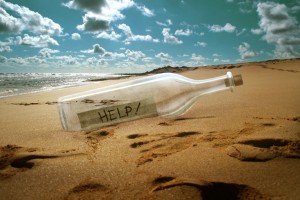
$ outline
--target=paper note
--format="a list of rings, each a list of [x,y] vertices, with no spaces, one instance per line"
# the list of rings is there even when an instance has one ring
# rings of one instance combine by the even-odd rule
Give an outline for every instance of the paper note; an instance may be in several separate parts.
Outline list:
[[[106,126],[118,123],[137,119],[146,117],[155,116],[157,115],[156,105],[153,100],[150,98],[139,101],[105,107],[100,108],[80,113],[77,114],[81,125],[81,129],[88,129]]]

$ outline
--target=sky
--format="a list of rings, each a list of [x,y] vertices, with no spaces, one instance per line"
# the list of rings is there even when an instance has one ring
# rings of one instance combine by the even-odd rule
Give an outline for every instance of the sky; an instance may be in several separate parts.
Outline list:
[[[274,1],[254,0],[124,0],[0,0],[0,73],[15,72],[69,72],[134,73],[149,71],[156,68],[166,66],[185,66],[192,67],[199,66],[229,64],[277,59],[295,58],[300,57],[300,0],[278,0]]]

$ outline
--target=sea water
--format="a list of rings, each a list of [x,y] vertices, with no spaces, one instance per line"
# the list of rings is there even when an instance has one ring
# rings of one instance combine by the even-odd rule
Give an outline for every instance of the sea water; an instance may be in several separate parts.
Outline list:
[[[106,79],[112,78],[120,75],[118,75],[99,73],[0,73],[0,98],[18,95],[32,93],[41,91],[45,91],[67,87],[77,86],[82,85],[88,84],[89,80]]]

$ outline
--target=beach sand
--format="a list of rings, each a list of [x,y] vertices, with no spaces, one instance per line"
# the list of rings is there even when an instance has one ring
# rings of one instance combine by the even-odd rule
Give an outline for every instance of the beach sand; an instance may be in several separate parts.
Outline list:
[[[203,79],[223,75],[229,70],[234,74],[242,74],[244,85],[236,88],[234,92],[225,92],[203,97],[186,113],[176,119],[166,119],[158,117],[148,118],[124,123],[90,132],[65,132],[60,124],[56,101],[59,97],[77,92],[112,84],[127,80],[110,80],[83,86],[0,99],[0,122],[1,126],[0,137],[0,199],[174,199],[299,199],[300,191],[300,60],[284,60],[242,64],[230,67],[208,67],[182,72],[182,75],[196,79]]]

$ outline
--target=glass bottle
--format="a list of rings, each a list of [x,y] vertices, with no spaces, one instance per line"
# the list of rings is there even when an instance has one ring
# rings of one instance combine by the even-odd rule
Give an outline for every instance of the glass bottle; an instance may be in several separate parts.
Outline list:
[[[71,131],[90,130],[123,122],[146,117],[158,116],[167,117],[176,117],[186,112],[199,97],[221,91],[233,91],[234,87],[243,84],[241,75],[233,76],[231,72],[227,72],[227,74],[222,76],[203,80],[194,80],[177,74],[169,73],[158,74],[109,86],[62,97],[58,99],[58,107],[62,126],[67,131]]]

